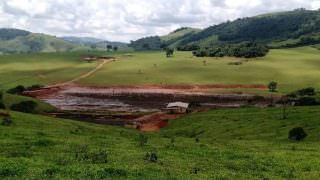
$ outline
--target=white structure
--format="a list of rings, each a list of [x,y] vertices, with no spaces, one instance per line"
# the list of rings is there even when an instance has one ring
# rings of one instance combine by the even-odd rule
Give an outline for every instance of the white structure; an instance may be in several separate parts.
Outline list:
[[[169,103],[167,106],[166,110],[171,113],[186,113],[189,107],[189,103],[179,102],[172,102],[174,103]]]

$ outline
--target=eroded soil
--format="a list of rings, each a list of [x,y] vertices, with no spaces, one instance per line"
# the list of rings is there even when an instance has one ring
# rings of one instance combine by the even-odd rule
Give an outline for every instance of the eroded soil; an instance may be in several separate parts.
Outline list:
[[[182,115],[174,115],[165,113],[163,110],[168,103],[177,101],[186,102],[199,105],[192,110],[197,111],[201,111],[219,108],[235,108],[247,105],[259,106],[264,107],[274,102],[277,97],[266,97],[249,94],[219,94],[213,93],[215,89],[224,88],[246,88],[262,90],[266,90],[265,85],[195,85],[159,86],[148,85],[142,86],[118,86],[94,87],[82,86],[70,83],[60,86],[53,86],[30,92],[25,92],[25,95],[36,97],[56,107],[62,111],[52,114],[58,117],[87,121],[97,123],[115,125],[128,126],[139,129],[143,131],[156,131],[167,125],[168,120],[174,119]]]

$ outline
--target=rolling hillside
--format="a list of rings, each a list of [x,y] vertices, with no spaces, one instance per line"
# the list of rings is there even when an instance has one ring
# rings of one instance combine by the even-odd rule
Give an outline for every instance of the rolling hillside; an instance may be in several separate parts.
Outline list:
[[[71,37],[57,38],[59,37],[44,34],[34,33],[22,30],[16,29],[12,29],[4,28],[0,30],[0,54],[28,53],[47,52],[56,52],[77,51],[100,50],[105,50],[107,45],[117,46],[119,50],[127,50],[128,48],[127,44],[119,42],[111,42],[103,40],[92,38]]]
[[[105,126],[27,114],[12,112],[12,124],[6,125],[0,125],[0,179],[23,179],[31,177],[37,179],[188,179],[318,179],[320,170],[319,159],[319,123],[320,112],[318,107],[288,108],[289,119],[281,120],[281,109],[274,108],[264,109],[251,108],[211,111],[211,112],[195,114],[170,122],[170,126],[157,133],[142,134],[135,130],[109,126]],[[295,127],[303,127],[308,135],[305,141],[299,143],[288,140],[288,131]],[[149,154],[154,154],[157,158],[151,159]]]
[[[181,43],[181,45],[192,44],[196,44],[202,46],[206,46],[215,45],[223,43],[237,43],[247,41],[255,41],[271,45],[273,47],[290,47],[314,44],[320,43],[320,11],[314,11],[302,9],[298,9],[293,11],[270,14],[261,15],[249,18],[236,19],[235,21],[223,23],[218,25],[212,26],[204,30],[185,39]]]
[[[4,54],[11,53],[21,53],[44,52],[56,52],[69,51],[75,48],[76,48],[76,46],[63,40],[53,36],[42,34],[33,33],[25,31],[13,29],[1,29],[0,32],[0,53]]]
[[[320,11],[315,11],[302,9],[298,9],[293,11],[284,12],[260,15],[258,16],[238,19],[234,21],[230,21],[220,24],[212,26],[202,30],[187,28],[181,28],[165,36],[160,37],[158,36],[140,39],[131,44],[133,47],[140,46],[139,50],[143,49],[143,46],[148,47],[150,49],[160,49],[161,45],[172,47],[181,47],[195,45],[195,47],[210,47],[225,44],[236,44],[244,42],[252,42],[252,41],[268,45],[271,48],[279,48],[298,47],[308,45],[312,45],[320,43]]]
[[[142,38],[131,42],[130,47],[134,48],[136,50],[159,50],[165,47],[169,47],[173,48],[179,45],[181,41],[182,41],[186,39],[196,33],[200,31],[199,29],[184,27],[185,28],[180,28],[172,32],[167,35],[161,36],[154,36]]]
[[[128,45],[127,43],[117,42],[108,41],[101,39],[94,38],[88,37],[76,37],[72,36],[74,37],[62,37],[62,39],[75,45],[91,47],[103,49],[106,49],[107,46],[110,45],[113,47],[118,47],[118,49],[123,50],[128,49]]]

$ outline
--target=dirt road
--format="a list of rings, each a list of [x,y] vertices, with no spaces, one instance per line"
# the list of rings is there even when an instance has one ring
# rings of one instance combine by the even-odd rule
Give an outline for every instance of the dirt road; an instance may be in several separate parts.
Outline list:
[[[76,82],[81,80],[82,79],[86,78],[92,75],[98,71],[103,68],[104,65],[113,61],[115,60],[113,59],[109,60],[104,60],[100,61],[96,67],[92,70],[88,72],[87,73],[77,77],[73,79],[66,82],[56,84],[47,86],[46,88],[52,88],[65,86],[70,85]]]

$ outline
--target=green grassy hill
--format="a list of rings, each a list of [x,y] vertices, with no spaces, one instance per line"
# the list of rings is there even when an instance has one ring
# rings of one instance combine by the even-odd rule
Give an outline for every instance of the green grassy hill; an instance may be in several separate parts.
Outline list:
[[[204,47],[226,43],[237,43],[245,41],[257,41],[263,43],[270,44],[271,42],[273,48],[284,47],[290,47],[314,44],[320,42],[320,35],[319,37],[320,29],[320,11],[314,11],[302,9],[298,9],[293,11],[269,14],[268,14],[247,18],[238,19],[234,21],[212,26],[181,41],[180,45],[196,44]],[[292,42],[285,42],[289,40]]]
[[[289,108],[289,119],[281,120],[281,109],[274,108],[266,109],[247,108],[232,110],[221,110],[196,114],[170,122],[170,126],[164,129],[159,133],[150,133],[142,135],[138,131],[124,128],[98,125],[12,112],[13,123],[8,126],[0,125],[0,178],[12,178],[16,179],[27,178],[41,179],[45,178],[64,179],[126,179],[244,179],[318,179],[320,170],[319,135],[319,120],[320,114],[319,107]],[[308,135],[305,141],[297,143],[287,139],[288,131],[295,127],[303,127]],[[146,156],[150,152],[155,153],[157,157],[157,162],[150,162]]]
[[[61,53],[49,53],[27,54],[29,55],[22,54],[6,55],[0,56],[0,89],[7,89],[12,88],[19,85],[29,86],[35,84],[45,85],[49,84],[53,84],[67,81],[86,73],[93,69],[96,65],[96,63],[90,63],[83,61],[82,56],[87,54],[89,52],[65,52]]]
[[[30,33],[28,34],[20,34],[16,36],[9,39],[0,39],[0,51],[2,54],[11,53],[22,53],[43,52],[58,52],[69,51],[75,48],[76,48],[76,46],[63,40],[56,37],[43,34]],[[13,31],[15,30],[11,30],[9,31]]]
[[[159,37],[161,39],[155,42],[155,38],[145,38],[135,41],[131,45],[134,47],[140,44],[140,45],[149,44],[149,47],[154,50],[159,49],[161,44],[174,48],[176,47],[190,49],[191,44],[201,48],[207,47],[218,46],[225,44],[236,44],[244,42],[253,41],[268,45],[271,48],[279,48],[298,47],[308,45],[312,45],[320,43],[320,11],[314,11],[302,9],[299,9],[292,11],[267,14],[251,17],[238,19],[234,21],[230,21],[209,27],[205,29],[201,30],[189,28],[182,28],[165,36]],[[157,48],[153,48],[155,44]],[[145,48],[141,50],[149,50]]]
[[[182,41],[186,39],[196,33],[200,31],[200,29],[185,27],[176,30],[172,32],[167,35],[161,36],[157,36],[145,37],[131,42],[129,46],[139,51],[146,50],[160,50],[164,48],[165,47],[169,47],[173,48],[177,47],[180,43]]]

